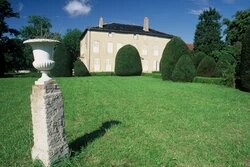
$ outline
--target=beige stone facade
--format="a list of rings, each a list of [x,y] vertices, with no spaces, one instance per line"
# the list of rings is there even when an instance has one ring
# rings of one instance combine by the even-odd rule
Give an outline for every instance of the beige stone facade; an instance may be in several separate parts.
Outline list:
[[[110,72],[114,71],[115,63],[115,59],[116,55],[120,48],[128,44],[132,45],[136,47],[141,57],[143,68],[143,72],[159,71],[159,65],[163,50],[166,45],[171,39],[172,35],[165,34],[148,28],[149,24],[148,18],[144,18],[144,26],[139,26],[116,24],[110,24],[105,27],[105,23],[103,26],[103,18],[101,18],[99,22],[99,26],[85,30],[82,36],[80,44],[80,57],[90,72]],[[135,30],[133,33],[133,28]],[[125,29],[129,29],[129,31]],[[114,29],[111,28],[114,27]]]

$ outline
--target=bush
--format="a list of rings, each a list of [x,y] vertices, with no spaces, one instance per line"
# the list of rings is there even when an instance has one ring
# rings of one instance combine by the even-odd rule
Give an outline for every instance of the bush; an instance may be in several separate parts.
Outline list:
[[[225,78],[225,84],[226,86],[235,87],[235,73],[236,61],[234,57],[230,54],[222,51],[223,54],[222,54],[217,63],[216,68],[216,76],[222,77]]]
[[[72,69],[73,65],[71,56],[70,55],[66,49],[64,43],[60,43],[62,44],[58,45],[54,53],[54,57],[55,65],[51,72],[51,75],[57,77],[68,77],[72,76]]]
[[[172,78],[172,74],[176,64],[180,57],[183,55],[189,54],[189,50],[186,44],[182,39],[178,37],[174,37],[166,46],[163,52],[163,54],[160,63],[160,69],[163,81],[164,80],[171,80]]]
[[[141,75],[142,73],[142,68],[141,59],[139,53],[135,47],[131,45],[125,45],[119,50],[116,56],[115,63],[115,74],[119,76],[132,76]]]
[[[77,59],[74,63],[74,75],[77,76],[90,76],[90,74],[84,63],[79,59]]]
[[[197,69],[198,66],[201,61],[206,55],[204,52],[196,52],[193,54],[192,61],[193,59],[193,63],[196,69]]]
[[[248,91],[250,91],[250,25],[247,30],[244,38],[242,44],[241,62],[240,71],[240,75],[241,79],[242,87]]]
[[[214,84],[219,85],[225,85],[225,81],[224,78],[218,78],[204,77],[195,77],[193,81],[193,82],[200,83]]]
[[[216,64],[215,60],[211,57],[209,56],[205,56],[207,57],[204,57],[198,66],[197,71],[197,76],[210,77],[215,76],[215,72]]]
[[[194,77],[195,77],[196,71],[195,67],[190,56],[191,55],[185,55],[181,56],[176,65],[172,74],[172,80],[175,81],[188,82],[192,82]]]
[[[216,71],[215,69],[216,75],[217,76],[222,77],[224,72],[230,67],[228,66],[231,66],[237,63],[236,62],[236,61],[233,56],[227,53],[225,53],[220,56],[216,65]]]

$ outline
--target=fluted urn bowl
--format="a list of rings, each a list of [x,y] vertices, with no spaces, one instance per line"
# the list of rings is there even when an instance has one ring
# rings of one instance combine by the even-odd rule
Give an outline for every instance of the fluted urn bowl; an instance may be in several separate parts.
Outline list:
[[[53,79],[48,76],[48,73],[49,75],[51,69],[53,68],[55,63],[53,60],[53,56],[55,48],[58,43],[61,43],[57,40],[47,39],[30,39],[23,42],[24,44],[28,44],[31,45],[33,52],[34,59],[33,66],[42,73],[42,76],[36,81],[35,82],[36,85],[43,85],[51,81]]]

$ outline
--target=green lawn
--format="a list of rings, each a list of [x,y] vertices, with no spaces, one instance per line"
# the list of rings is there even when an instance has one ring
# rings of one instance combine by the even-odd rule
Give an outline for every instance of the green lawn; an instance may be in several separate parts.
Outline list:
[[[238,90],[221,86],[193,83],[182,83],[164,82],[160,79],[149,76],[135,77],[96,76],[83,78],[56,78],[64,94],[65,116],[67,139],[73,151],[71,156],[54,166],[90,166],[146,166],[150,167],[157,166],[250,166],[250,93],[245,93]],[[31,92],[31,86],[36,78],[7,78],[0,80],[0,166],[32,166],[31,154],[32,140],[32,131],[30,105],[29,97]]]

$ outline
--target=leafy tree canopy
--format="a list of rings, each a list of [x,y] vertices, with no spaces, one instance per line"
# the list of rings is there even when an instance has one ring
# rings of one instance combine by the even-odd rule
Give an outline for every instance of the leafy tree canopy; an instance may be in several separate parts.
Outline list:
[[[6,0],[0,0],[0,38],[2,38],[4,33],[8,33],[17,34],[18,32],[17,30],[10,28],[9,27],[6,23],[5,20],[6,18],[15,17],[19,17],[19,14],[13,11],[12,7],[11,9],[11,4]]]
[[[249,91],[250,91],[250,26],[249,26],[246,31],[245,35],[243,39],[242,45],[241,62],[240,71],[241,81],[243,88]]]
[[[78,57],[80,57],[80,37],[82,33],[79,29],[68,29],[66,33],[63,38],[63,42],[67,45],[65,45],[72,58],[73,61],[77,60]]]
[[[235,15],[233,20],[225,19],[223,21],[224,23],[227,27],[224,32],[225,35],[226,33],[226,42],[227,42],[232,45],[236,43],[237,42],[242,42],[245,33],[247,28],[250,24],[250,8],[242,11],[237,11]]]
[[[52,26],[49,19],[45,17],[39,16],[29,16],[28,19],[28,25],[23,27],[21,31],[21,36],[26,39],[39,38],[51,38],[50,28],[52,27]]]
[[[194,50],[197,51],[201,51],[207,54],[211,53],[214,50],[219,50],[222,48],[223,44],[223,43],[221,40],[221,24],[220,22],[221,16],[217,10],[213,8],[209,8],[209,10],[204,11],[199,17],[199,22],[196,27],[196,30],[194,40]]]

